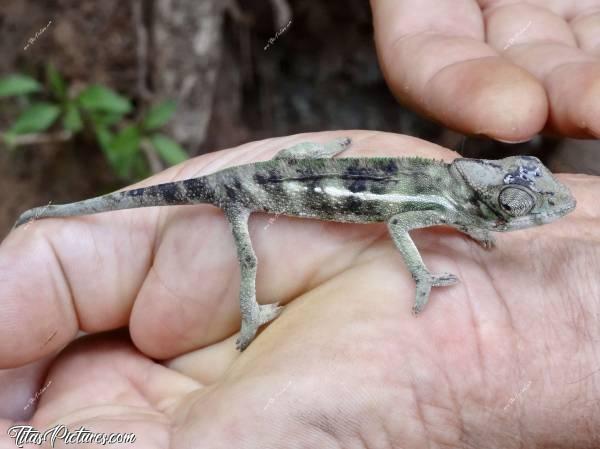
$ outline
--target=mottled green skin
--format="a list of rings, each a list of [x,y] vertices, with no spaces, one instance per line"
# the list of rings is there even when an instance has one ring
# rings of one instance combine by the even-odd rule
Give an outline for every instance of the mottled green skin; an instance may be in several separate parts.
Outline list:
[[[227,169],[206,179],[224,203],[231,201],[240,203],[245,207],[254,211],[320,219],[341,222],[352,222],[361,223],[386,221],[391,216],[407,210],[437,208],[440,203],[453,201],[445,195],[452,186],[447,164],[416,158],[348,158],[344,159],[278,159]]]
[[[359,223],[386,222],[393,240],[403,257],[416,283],[416,299],[413,311],[419,313],[427,303],[431,287],[450,285],[458,281],[454,275],[446,273],[434,275],[427,270],[409,234],[410,230],[436,225],[446,224],[466,233],[485,247],[492,247],[493,239],[488,231],[508,231],[546,223],[566,214],[575,207],[575,201],[567,188],[556,180],[537,158],[523,156],[515,156],[496,161],[457,159],[451,163],[414,157],[406,158],[375,157],[331,159],[350,145],[350,139],[341,139],[325,144],[303,143],[282,151],[272,160],[233,167],[202,177],[119,192],[65,205],[51,205],[26,211],[18,220],[16,226],[33,219],[79,215],[140,207],[209,203],[221,208],[230,222],[238,253],[241,270],[240,304],[243,324],[237,346],[242,351],[252,341],[259,326],[275,318],[281,309],[275,304],[259,305],[255,298],[256,259],[249,236],[247,223],[249,214],[256,211],[324,220]]]

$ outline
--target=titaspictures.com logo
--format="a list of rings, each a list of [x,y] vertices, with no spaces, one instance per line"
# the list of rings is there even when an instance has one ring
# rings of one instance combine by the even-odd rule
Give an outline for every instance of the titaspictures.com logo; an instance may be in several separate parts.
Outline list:
[[[135,434],[129,433],[96,433],[84,427],[71,431],[64,425],[57,425],[42,432],[29,425],[16,425],[11,427],[7,431],[8,435],[15,440],[15,443],[18,448],[23,448],[25,444],[30,444],[41,445],[47,442],[54,448],[57,441],[61,441],[65,444],[79,445],[82,444],[91,444],[108,445],[115,444],[134,443],[136,439]]]

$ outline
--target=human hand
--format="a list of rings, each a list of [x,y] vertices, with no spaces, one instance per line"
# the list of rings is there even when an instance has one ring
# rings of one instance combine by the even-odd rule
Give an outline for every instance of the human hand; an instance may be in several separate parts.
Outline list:
[[[600,138],[600,0],[577,2],[569,0],[540,0],[513,2],[492,0],[371,0],[377,47],[382,69],[390,87],[399,100],[447,126],[468,134],[481,134],[503,141],[525,141],[542,130],[573,137]]]
[[[239,280],[235,246],[221,210],[208,206],[137,209],[82,217],[40,220],[13,231],[0,246],[1,299],[0,368],[24,366],[0,372],[0,400],[4,430],[35,408],[29,423],[41,432],[59,423],[75,431],[80,425],[94,432],[133,432],[137,443],[122,447],[179,448],[478,447],[599,447],[597,365],[600,337],[600,286],[596,278],[600,267],[600,207],[594,197],[600,188],[598,177],[562,176],[578,200],[577,211],[549,225],[497,236],[497,248],[489,252],[450,228],[432,228],[412,233],[430,270],[454,272],[462,281],[455,286],[434,289],[428,308],[417,319],[411,315],[415,286],[384,225],[351,225],[255,214],[249,225],[259,261],[257,291],[259,302],[286,302],[286,310],[241,354],[234,350],[235,331],[239,326],[238,296]],[[329,141],[340,133],[320,133],[257,142],[194,159],[143,182],[149,184],[198,176],[229,166],[272,157],[277,150],[307,140]],[[356,131],[348,155],[407,155],[451,159],[456,155],[438,146],[406,136]],[[15,441],[3,431],[0,447],[13,447]],[[79,329],[92,335],[74,341]],[[130,336],[116,328],[128,326]]]

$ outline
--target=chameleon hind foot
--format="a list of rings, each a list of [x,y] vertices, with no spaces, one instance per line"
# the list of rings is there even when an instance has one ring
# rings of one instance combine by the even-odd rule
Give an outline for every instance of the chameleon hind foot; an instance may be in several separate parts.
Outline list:
[[[430,292],[432,287],[442,287],[452,285],[459,281],[458,277],[450,273],[432,274],[428,273],[421,276],[415,277],[416,289],[416,296],[415,303],[412,310],[414,315],[418,315],[423,310],[429,299]]]
[[[249,322],[245,320],[242,320],[240,334],[236,341],[236,349],[242,351],[248,347],[255,337],[259,327],[275,319],[281,312],[283,308],[276,303],[272,304],[260,305],[258,307],[258,314]]]

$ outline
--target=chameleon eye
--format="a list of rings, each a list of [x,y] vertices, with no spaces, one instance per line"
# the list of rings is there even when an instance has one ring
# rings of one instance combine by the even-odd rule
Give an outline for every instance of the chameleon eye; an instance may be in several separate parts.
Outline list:
[[[529,193],[522,189],[511,187],[507,187],[502,190],[499,195],[499,204],[503,210],[511,216],[518,217],[525,215],[530,212],[535,204],[535,200]]]

